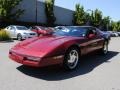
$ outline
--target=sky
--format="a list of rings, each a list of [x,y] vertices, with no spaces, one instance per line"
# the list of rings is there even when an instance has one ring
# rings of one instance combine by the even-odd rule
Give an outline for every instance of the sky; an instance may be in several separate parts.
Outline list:
[[[84,7],[87,12],[88,9],[95,10],[97,8],[102,11],[104,16],[110,16],[112,20],[116,21],[120,20],[120,0],[55,0],[55,5],[66,8],[73,10],[75,10],[75,7],[76,3],[79,3],[84,6]]]

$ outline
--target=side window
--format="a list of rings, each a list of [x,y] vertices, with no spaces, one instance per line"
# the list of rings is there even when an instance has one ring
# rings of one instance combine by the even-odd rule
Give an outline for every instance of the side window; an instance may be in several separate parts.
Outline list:
[[[10,27],[10,30],[15,30],[15,27]]]
[[[16,30],[14,26],[13,29],[14,30]]]
[[[91,28],[88,28],[86,36],[89,36],[91,34],[96,34],[94,35],[98,34],[96,32],[96,28],[89,27]]]
[[[79,36],[85,36],[83,37],[87,36],[87,34],[88,28],[78,28],[78,33],[82,35]]]
[[[89,34],[97,34],[96,29],[97,28],[92,28],[94,27],[90,28],[89,29]]]
[[[32,27],[33,30],[38,30],[37,27]]]

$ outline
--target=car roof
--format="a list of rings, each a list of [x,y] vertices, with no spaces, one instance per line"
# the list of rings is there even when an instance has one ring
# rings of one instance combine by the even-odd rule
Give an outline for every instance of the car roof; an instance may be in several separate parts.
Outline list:
[[[11,25],[9,26],[17,27],[21,27],[23,25]],[[25,26],[24,25],[24,27],[25,27]]]

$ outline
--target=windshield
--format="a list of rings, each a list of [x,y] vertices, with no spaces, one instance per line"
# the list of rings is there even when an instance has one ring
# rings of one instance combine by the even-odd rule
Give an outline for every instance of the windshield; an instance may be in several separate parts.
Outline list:
[[[55,33],[54,31],[53,35],[64,36],[71,36],[78,37],[82,37],[86,36],[87,28],[83,27],[58,27],[60,28],[55,28]]]
[[[28,28],[24,26],[16,26],[17,30],[28,30]]]

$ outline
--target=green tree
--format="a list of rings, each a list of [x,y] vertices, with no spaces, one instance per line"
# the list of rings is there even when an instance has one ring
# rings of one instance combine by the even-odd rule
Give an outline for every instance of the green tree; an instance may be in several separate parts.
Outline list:
[[[19,18],[22,13],[23,15],[24,10],[18,9],[15,10],[15,8],[18,4],[19,6],[19,3],[23,0],[0,0],[0,21],[3,22],[11,22],[15,21]]]
[[[120,21],[115,22],[113,21],[112,20],[111,26],[113,31],[120,31]]]
[[[102,20],[101,26],[103,28],[101,29],[108,30],[110,29],[110,25],[111,19],[108,15],[106,18],[105,16]]]
[[[74,13],[73,18],[74,19],[73,22],[74,25],[82,25],[86,24],[86,18],[87,14],[85,13],[84,8],[83,6],[80,6],[80,4],[76,4],[76,9]]]
[[[120,21],[118,21],[117,24],[117,31],[120,31]]]
[[[93,26],[98,27],[100,26],[102,22],[102,18],[103,16],[101,11],[97,9],[96,10],[92,12],[91,17],[91,21]]]
[[[91,20],[91,14],[90,14],[86,12],[85,15],[85,19],[86,25],[91,26],[92,24],[92,20],[91,22],[92,18]]]
[[[111,21],[111,30],[113,31],[117,31],[117,23],[113,21]]]
[[[89,9],[86,11],[91,11],[91,14],[87,12],[85,12],[84,7],[79,4],[76,4],[75,11],[73,17],[73,24],[76,25],[89,25],[100,28],[102,30],[109,30],[116,31],[120,31],[120,21],[115,21],[117,22],[113,21],[112,20],[109,16],[107,16],[103,17],[102,11],[101,11],[98,9],[94,10],[94,11]]]
[[[54,14],[54,0],[45,0],[45,11],[47,20],[47,24],[50,25],[54,25],[54,24],[56,20],[56,18]]]

